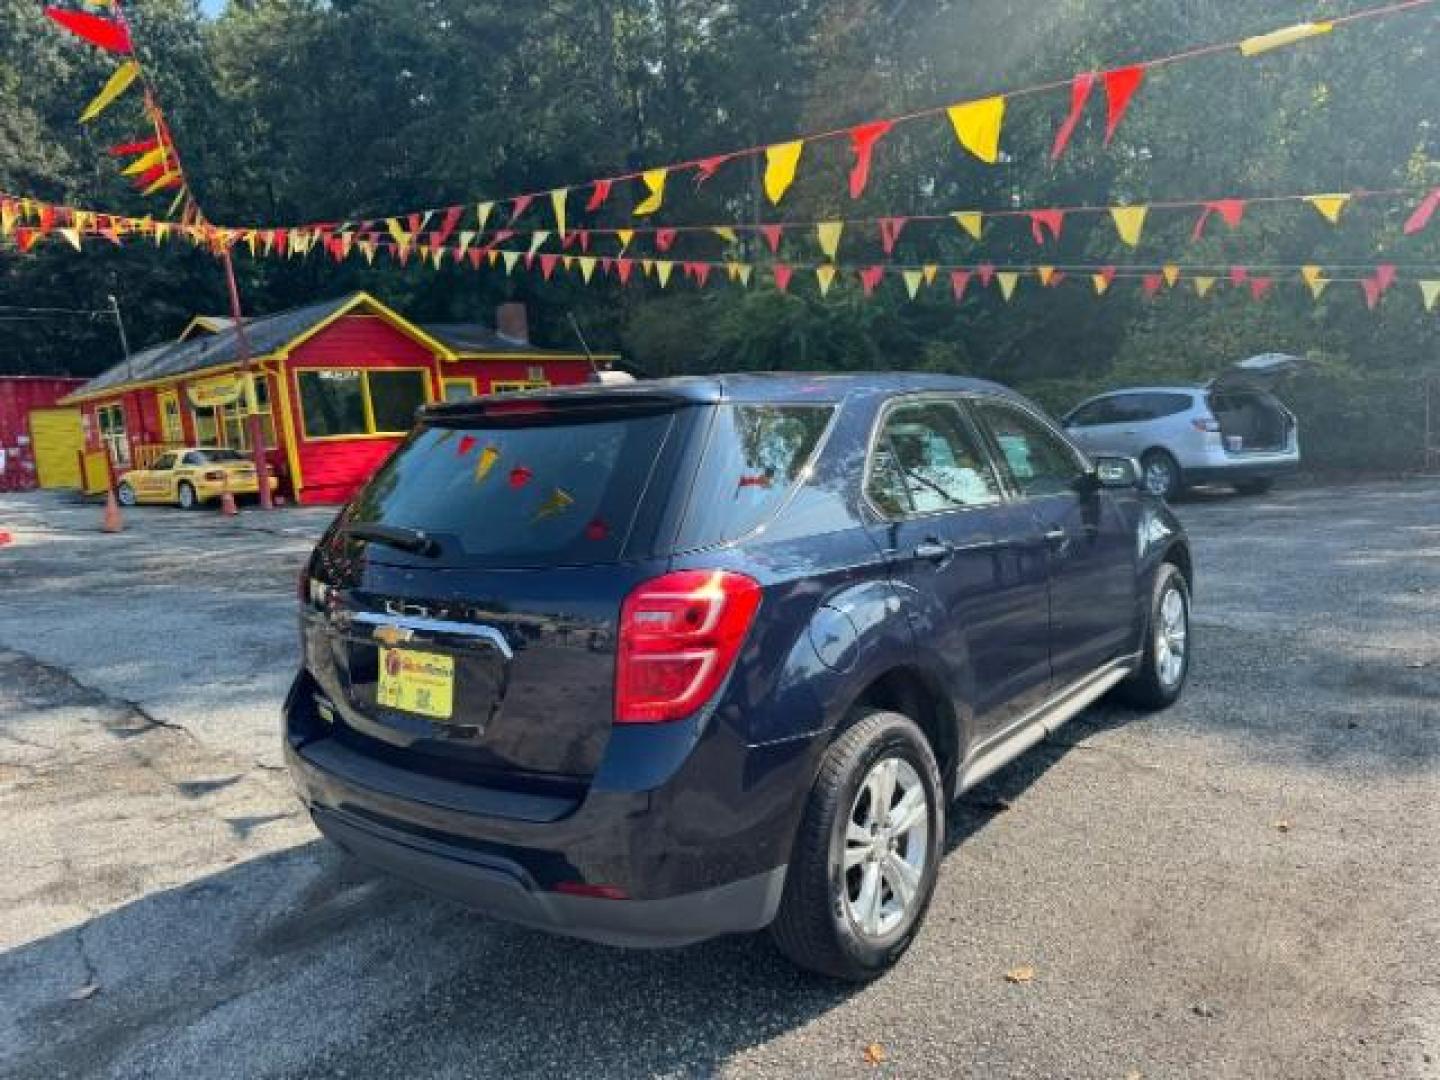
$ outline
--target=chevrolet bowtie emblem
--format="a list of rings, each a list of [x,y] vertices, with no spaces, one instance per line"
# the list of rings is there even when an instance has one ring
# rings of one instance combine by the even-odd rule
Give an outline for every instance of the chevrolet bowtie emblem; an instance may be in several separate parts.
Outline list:
[[[389,625],[379,625],[374,628],[373,637],[384,645],[393,646],[410,641],[413,637],[414,632],[410,629]]]

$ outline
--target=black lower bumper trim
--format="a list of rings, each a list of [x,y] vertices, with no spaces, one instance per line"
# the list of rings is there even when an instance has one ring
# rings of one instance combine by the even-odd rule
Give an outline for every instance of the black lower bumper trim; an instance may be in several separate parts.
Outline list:
[[[569,895],[541,890],[523,869],[513,863],[383,827],[342,812],[315,806],[311,814],[322,833],[360,861],[496,918],[607,944],[631,947],[675,947],[730,933],[757,931],[771,923],[777,911],[785,879],[784,867],[706,890],[661,899],[641,900],[613,900]]]

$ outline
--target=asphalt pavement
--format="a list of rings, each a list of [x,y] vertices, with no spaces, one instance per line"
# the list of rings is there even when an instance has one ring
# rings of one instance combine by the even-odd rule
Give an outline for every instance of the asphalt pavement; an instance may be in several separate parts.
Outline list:
[[[1193,534],[1198,574],[1193,682],[1180,705],[1151,717],[1100,704],[965,798],[953,809],[948,852],[925,932],[895,972],[864,989],[815,981],[786,966],[761,937],[727,939],[675,952],[622,952],[494,923],[361,869],[318,840],[279,769],[277,710],[295,663],[294,576],[328,511],[246,512],[236,519],[156,508],[129,511],[124,535],[99,534],[99,509],[49,494],[0,499],[0,674],[0,1077],[93,1077],[888,1076],[1166,1078],[1440,1077],[1440,480],[1421,480],[1192,498],[1176,508]]]

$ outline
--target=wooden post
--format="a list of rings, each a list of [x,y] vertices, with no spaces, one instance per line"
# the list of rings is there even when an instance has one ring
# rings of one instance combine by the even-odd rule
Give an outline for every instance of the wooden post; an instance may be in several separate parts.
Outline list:
[[[250,350],[241,310],[240,299],[230,252],[228,246],[223,249],[221,256],[225,270],[230,302],[231,315],[236,332],[241,374],[252,379],[254,372]],[[263,435],[263,428],[258,415],[247,408],[247,434],[251,443],[259,490],[259,505],[264,510],[274,509],[270,485],[270,470]]]

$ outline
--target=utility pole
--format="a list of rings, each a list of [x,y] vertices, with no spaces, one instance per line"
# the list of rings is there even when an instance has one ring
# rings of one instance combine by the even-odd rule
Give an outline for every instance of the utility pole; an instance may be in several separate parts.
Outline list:
[[[229,247],[224,245],[221,256],[225,270],[230,302],[231,316],[234,326],[242,376],[250,380],[254,373],[250,348],[242,314],[239,294]],[[270,486],[270,471],[264,443],[263,428],[258,413],[248,409],[248,399],[246,403],[248,437],[251,444],[259,491],[260,507],[266,510],[273,509],[273,501]]]
[[[111,294],[107,296],[110,313],[113,317],[118,334],[127,370],[127,381],[133,381],[134,375],[128,341],[116,296]]]

